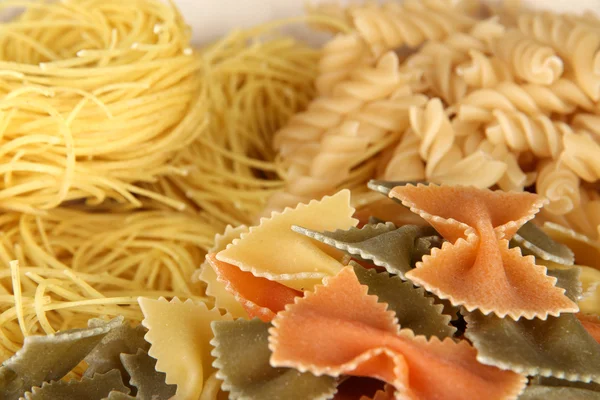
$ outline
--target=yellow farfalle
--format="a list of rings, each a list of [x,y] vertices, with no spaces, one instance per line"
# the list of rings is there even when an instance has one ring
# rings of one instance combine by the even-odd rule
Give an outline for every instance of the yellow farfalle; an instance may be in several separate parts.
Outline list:
[[[212,321],[221,320],[233,320],[230,314],[221,315],[217,308],[209,310],[204,303],[197,303],[191,300],[183,302],[176,297],[169,302],[163,298],[157,300],[145,298],[139,298],[139,304],[144,315],[143,324],[149,331],[144,338],[152,345],[148,354],[157,360],[156,370],[166,373],[166,383],[177,385],[176,399],[198,399],[202,392],[205,382],[214,371],[212,366],[213,358],[211,354],[212,348],[210,342],[214,336],[210,325]]]
[[[227,311],[235,318],[242,317],[249,317],[242,306],[226,288],[226,285],[219,280],[216,272],[209,262],[205,261],[200,268],[191,279],[203,281],[207,285],[205,293],[215,299],[215,306]],[[247,232],[249,228],[244,225],[233,227],[228,225],[223,234],[216,235],[214,245],[209,249],[208,253],[216,253],[226,248],[234,239],[239,238],[241,234]]]
[[[350,191],[343,190],[334,195],[325,197],[321,200],[299,205],[294,209],[287,209],[280,213],[273,213],[270,219],[262,219],[258,226],[253,227],[216,256],[218,260],[234,265],[244,271],[250,272],[254,275],[276,281],[298,290],[308,290],[327,276],[335,275],[344,266],[341,262],[344,256],[340,251],[293,231],[291,226],[298,225],[318,231],[329,231],[357,226],[358,220],[352,218],[355,209],[350,206]]]

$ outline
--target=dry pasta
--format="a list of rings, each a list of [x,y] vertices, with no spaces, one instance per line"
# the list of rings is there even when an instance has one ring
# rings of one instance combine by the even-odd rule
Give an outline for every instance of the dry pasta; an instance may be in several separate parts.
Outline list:
[[[475,20],[458,10],[462,2],[458,2],[457,6],[453,7],[452,2],[443,0],[426,0],[420,1],[408,0],[401,4],[390,1],[380,6],[371,5],[356,8],[350,11],[357,30],[370,45],[374,54],[379,55],[388,50],[405,45],[415,48],[427,40],[436,40],[441,39],[452,32],[466,30]]]
[[[508,31],[496,40],[493,47],[495,54],[509,65],[515,76],[527,82],[544,85],[550,85],[560,78],[564,70],[563,61],[555,52],[551,47],[541,45],[516,29],[513,29]]]
[[[424,99],[417,97],[410,97],[410,75],[402,75],[398,68],[398,57],[392,52],[385,54],[373,69],[358,70],[362,73],[356,77],[358,81],[350,80],[337,86],[331,98],[323,97],[319,104],[319,98],[306,113],[302,114],[299,122],[311,121],[311,116],[324,117],[314,105],[323,105],[344,103],[353,107],[352,114],[339,112],[330,118],[323,118],[324,124],[312,128],[312,138],[302,137],[303,127],[293,117],[289,126],[278,133],[278,139],[288,146],[280,148],[285,162],[291,163],[287,177],[288,181],[285,192],[275,194],[270,200],[264,213],[268,215],[270,210],[279,209],[310,199],[319,193],[327,193],[351,179],[351,169],[370,157],[375,147],[375,153],[392,140],[388,133],[401,133],[408,125],[407,109],[411,105]],[[372,79],[369,87],[364,84],[365,77]],[[287,151],[293,151],[297,157],[287,157]]]
[[[8,355],[18,349],[24,335],[50,333],[56,330],[85,325],[88,318],[95,315],[124,315],[127,319],[142,320],[138,307],[124,309],[118,305],[137,304],[137,296],[178,296],[203,299],[204,288],[190,281],[191,276],[201,262],[218,228],[207,223],[205,216],[194,217],[174,211],[152,211],[128,213],[94,213],[58,208],[42,216],[12,213],[6,213],[0,217],[0,229],[3,233],[0,239],[0,299],[1,318],[0,333],[3,355]],[[17,321],[12,298],[15,284],[8,266],[17,259],[21,267],[19,274],[22,290],[21,295],[30,299],[26,323]],[[54,292],[45,310],[51,311],[52,318],[43,315],[38,303],[47,297],[45,291]],[[53,301],[66,301],[75,303],[52,307]]]
[[[562,135],[572,132],[568,124],[561,122],[556,122],[543,114],[531,115],[516,111],[512,112],[507,112],[500,110],[494,110],[492,113],[492,122],[486,125],[485,131],[487,136],[493,144],[505,144],[512,150],[516,152],[530,151],[536,156],[541,158],[548,157],[557,157],[562,149]]]
[[[419,152],[421,157],[426,163],[425,175],[427,180],[435,181],[437,176],[450,165],[456,164],[461,157],[460,150],[455,142],[455,133],[452,125],[449,119],[445,113],[443,105],[440,99],[434,98],[427,103],[424,107],[412,107],[410,111],[410,116],[411,128],[420,139],[420,147]]]
[[[348,78],[351,74],[353,70],[369,63],[371,57],[369,49],[363,39],[359,36],[355,34],[348,34],[344,35],[340,34],[335,38],[324,45],[319,63],[319,73],[316,79],[315,85],[319,95],[327,95],[331,94],[336,84]]]
[[[287,22],[283,20],[244,31],[234,32],[198,52],[204,66],[204,78],[206,82],[208,107],[207,112],[212,117],[204,130],[203,135],[186,148],[176,154],[172,164],[187,171],[185,176],[171,174],[160,178],[156,184],[152,184],[149,189],[184,202],[191,211],[206,210],[215,220],[217,225],[249,223],[265,204],[267,198],[282,187],[282,182],[276,179],[278,169],[271,144],[273,133],[286,124],[291,116],[305,108],[315,92],[314,85],[320,51],[290,38],[277,36],[276,29]]]
[[[354,29],[332,39],[325,47],[332,52],[323,55],[317,82],[322,82],[324,94],[353,81],[353,71],[364,71],[366,65],[376,66],[384,51],[400,48],[399,70],[413,73],[416,77],[407,93],[407,103],[421,95],[428,103],[414,104],[410,114],[410,126],[400,131],[385,145],[365,144],[364,136],[358,134],[369,122],[355,120],[364,105],[351,101],[320,96],[311,102],[307,111],[292,117],[290,124],[276,133],[274,144],[279,153],[280,173],[286,183],[283,191],[272,196],[266,212],[329,193],[342,187],[352,188],[357,205],[368,205],[374,199],[360,189],[360,184],[374,178],[393,180],[427,180],[440,183],[457,183],[519,191],[534,190],[550,199],[550,205],[542,211],[540,219],[557,220],[595,237],[596,228],[580,214],[582,208],[592,208],[596,201],[580,194],[594,190],[581,185],[596,182],[600,177],[598,157],[600,138],[596,67],[596,43],[600,33],[595,24],[597,18],[590,15],[578,16],[528,11],[517,2],[489,8],[492,15],[478,21],[469,2],[446,3],[433,1],[375,4],[315,7],[310,12],[330,16]],[[366,149],[377,149],[371,160],[358,154]],[[362,57],[364,42],[371,48],[373,57]],[[429,16],[428,21],[420,20],[426,12]]]
[[[548,212],[558,215],[561,215],[569,213],[580,205],[580,193],[579,189],[580,183],[579,177],[568,168],[559,162],[547,160],[539,163],[538,168],[539,171],[536,184],[536,192],[547,198],[550,202],[545,207]]]
[[[599,161],[600,151],[600,146],[589,133],[583,132],[572,133],[568,134],[563,137],[564,151],[561,155],[561,160],[570,168],[582,179],[589,182],[596,182],[600,177],[600,165]]]
[[[0,44],[0,162],[4,166],[0,171],[0,209],[27,212],[39,212],[56,207],[66,200],[87,199],[90,204],[98,204],[109,198],[141,206],[136,195],[150,197],[176,208],[184,208],[183,203],[143,189],[136,183],[153,181],[160,175],[186,173],[169,163],[175,152],[185,147],[201,134],[205,119],[199,59],[189,46],[190,32],[176,9],[158,0],[135,0],[124,3],[118,1],[82,0],[76,4],[66,3],[14,2],[3,1],[0,7],[24,4],[28,7],[20,16],[2,26],[3,33]],[[122,24],[123,17],[131,23]]]
[[[54,333],[74,326],[81,327],[87,326],[87,319],[102,316],[112,317],[122,315],[130,321],[139,322],[144,318],[137,304],[138,296],[174,296],[175,292],[166,290],[160,291],[149,291],[132,286],[130,281],[112,277],[106,274],[91,274],[77,271],[22,265],[17,261],[13,261],[8,268],[0,271],[0,280],[11,288],[14,294],[4,293],[0,294],[0,356],[4,359],[15,353],[22,345],[24,336]],[[83,364],[74,371],[76,376],[80,376],[84,369]],[[192,295],[188,296],[202,302],[202,297]],[[96,287],[104,287],[104,290],[97,290]]]
[[[526,14],[519,17],[518,22],[519,29],[524,33],[543,43],[553,47],[561,57],[573,70],[575,79],[583,91],[595,101],[600,100],[600,54],[598,50],[600,43],[600,32],[589,28],[587,24],[574,23],[565,17],[549,13],[541,13],[539,14]]]
[[[15,210],[0,215],[0,316],[0,351],[4,360],[21,346],[24,335],[49,333],[61,329],[82,327],[89,317],[124,315],[131,323],[142,319],[136,296],[193,298],[205,302],[204,285],[190,279],[212,244],[213,238],[229,223],[249,222],[262,209],[267,197],[282,187],[271,143],[274,132],[313,98],[320,50],[278,33],[279,27],[299,22],[316,23],[343,32],[345,26],[327,15],[285,20],[235,32],[203,48],[191,50],[188,46],[190,31],[173,5],[156,0],[135,0],[124,6],[116,1],[83,0],[79,6],[72,1],[53,4],[9,1],[1,4],[28,6],[27,11],[9,25],[11,30],[31,30],[37,23],[39,41],[29,40],[27,47],[15,44],[26,37],[18,33],[0,38],[4,57],[36,62],[23,66],[28,83],[20,73],[0,72],[0,91],[13,90],[3,104],[14,106],[43,100],[56,105],[58,112],[47,118],[63,118],[71,127],[75,160],[72,179],[62,179],[60,168],[70,171],[68,152],[53,152],[53,146],[67,146],[62,133],[32,134],[45,126],[46,120],[24,121],[38,114],[0,109],[0,140],[11,139],[0,147],[0,157],[10,157],[4,165],[0,207]],[[86,26],[83,37],[71,34],[57,40],[62,31],[79,22]],[[37,169],[48,162],[56,164],[47,180]],[[22,165],[33,171],[27,172],[28,186],[20,187]],[[51,191],[58,191],[65,181],[69,187],[66,197],[60,198]],[[12,140],[16,125],[29,136]],[[219,384],[216,380],[206,397],[216,396]],[[13,301],[15,296],[22,298],[25,312]],[[13,260],[19,260],[20,271],[8,267]],[[109,131],[88,132],[86,125]],[[58,49],[55,61],[46,50]]]

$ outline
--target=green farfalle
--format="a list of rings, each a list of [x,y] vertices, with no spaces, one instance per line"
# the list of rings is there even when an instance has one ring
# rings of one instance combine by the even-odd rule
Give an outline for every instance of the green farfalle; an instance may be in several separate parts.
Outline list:
[[[572,268],[562,269],[547,269],[547,275],[555,277],[557,279],[556,286],[560,287],[565,289],[565,295],[577,303],[582,294],[582,286],[579,278],[581,270],[576,267]]]
[[[145,341],[144,336],[147,331],[143,326],[139,325],[135,327],[131,327],[129,323],[125,322],[123,317],[117,317],[115,320],[119,318],[120,324],[113,328],[90,353],[86,356],[85,360],[88,365],[85,375],[89,377],[99,373],[105,373],[113,369],[117,369],[121,371],[125,380],[129,380],[127,376],[120,359],[120,354],[135,354],[140,349],[147,351],[150,347],[149,343]],[[106,321],[99,319],[92,319],[88,321],[88,328],[101,327],[105,325]]]
[[[372,261],[375,265],[383,267],[390,273],[398,275],[405,281],[404,274],[413,268],[414,263],[422,258],[424,253],[428,254],[433,244],[438,242],[431,239],[437,233],[432,227],[420,227],[412,225],[406,225],[396,229],[392,228],[394,224],[388,224],[366,225],[362,228],[352,228],[348,230],[340,230],[332,232],[319,232],[296,226],[291,227],[295,231],[344,251],[353,256],[365,260]]]
[[[463,310],[467,324],[465,335],[473,344],[477,350],[477,358],[481,363],[491,365],[528,375],[550,376],[571,381],[587,382],[591,381],[600,382],[600,346],[586,330],[574,314],[563,314],[543,320],[538,319],[526,320],[522,318],[517,321],[509,318],[501,318],[491,315],[486,316],[478,311],[469,313]],[[557,285],[565,289],[565,294],[574,301],[581,295],[581,287],[578,282],[579,268],[562,270],[548,270],[548,274],[557,278]]]
[[[355,263],[351,263],[357,277],[361,284],[368,286],[368,294],[377,296],[380,302],[388,304],[388,309],[395,312],[401,328],[410,328],[416,335],[436,336],[442,339],[453,336],[457,329],[449,324],[452,317],[442,314],[443,306],[439,304],[435,304],[433,298],[426,296],[424,289],[415,287],[409,282],[404,282],[397,276],[391,276],[386,272],[379,273],[375,270],[364,268]]]
[[[574,382],[556,378],[552,377],[536,377],[531,380],[531,385],[536,385],[552,387],[569,387],[583,389],[596,392],[600,394],[600,384],[592,382],[587,383],[581,382]]]
[[[520,228],[511,240],[511,247],[519,246],[521,248],[523,255],[532,255],[539,259],[553,262],[564,265],[574,265],[574,252],[568,247],[551,239],[544,231],[539,228],[532,222],[528,222]]]
[[[526,375],[552,377],[575,381],[587,382],[591,381],[600,382],[600,346],[581,324],[574,314],[568,313],[555,317],[549,317],[545,320],[536,319],[526,320],[522,318],[517,321],[507,318],[502,319],[492,315],[485,316],[478,311],[469,313],[463,310],[467,324],[466,336],[478,351],[477,359],[484,364],[497,366],[503,369],[509,369]],[[566,289],[566,295],[573,300],[581,295],[581,287],[574,282],[578,277],[578,268],[566,270],[549,270],[548,274],[557,277],[557,285]]]
[[[302,373],[294,369],[284,368],[272,368],[270,362],[271,352],[268,347],[268,330],[272,326],[257,319],[249,320],[238,319],[234,321],[216,321],[211,324],[215,336],[211,343],[214,347],[212,354],[216,359],[213,364],[218,370],[217,377],[223,381],[222,388],[230,392],[229,399],[250,400],[260,400],[264,399],[277,400],[323,400],[332,398],[336,390],[337,382],[334,378],[326,376],[318,377],[307,372]]]
[[[485,316],[478,311],[464,314],[468,327],[464,335],[471,341],[478,352],[477,358],[480,362],[528,375],[552,376],[569,380],[587,382],[592,380],[600,383],[600,346],[589,334],[573,314],[565,314],[558,317],[549,317],[545,321],[540,319],[515,321],[508,318],[502,319],[492,315]]]
[[[176,385],[168,385],[166,382],[166,374],[156,371],[156,360],[148,355],[147,351],[139,348],[136,354],[121,354],[120,359],[125,369],[130,377],[130,384],[137,388],[137,392],[136,399],[143,400],[166,400],[170,399],[175,395],[176,389]]]
[[[46,336],[30,336],[26,337],[22,348],[12,357],[6,360],[0,368],[0,397],[4,400],[16,400],[33,387],[42,385],[44,382],[61,379],[86,357],[110,330],[121,324],[121,319],[117,318],[100,326],[92,328],[69,330]]]
[[[600,393],[592,390],[584,389],[575,387],[559,386],[530,385],[519,397],[518,400],[600,400]]]
[[[374,180],[370,180],[367,185],[369,189],[380,193],[386,196],[389,196],[389,192],[395,187],[400,186],[412,185],[423,184],[427,184],[427,181],[390,181]],[[397,202],[401,203],[398,199],[392,199]]]
[[[132,400],[136,398],[122,392],[116,391],[111,391],[108,396],[101,400]]]
[[[25,395],[25,400],[101,400],[107,397],[112,391],[119,392],[125,395],[130,391],[123,383],[121,373],[117,370],[113,370],[104,374],[96,374],[92,377],[84,377],[80,380],[72,380],[68,382],[60,381],[56,381],[45,383],[40,387],[36,387],[29,393]]]

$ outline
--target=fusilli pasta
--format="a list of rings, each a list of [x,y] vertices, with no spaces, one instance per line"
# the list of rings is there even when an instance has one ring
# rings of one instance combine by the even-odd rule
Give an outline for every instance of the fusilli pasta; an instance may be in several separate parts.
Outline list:
[[[409,128],[404,134],[394,151],[385,168],[382,178],[387,180],[396,181],[416,181],[425,179],[425,165],[419,154],[420,142],[419,137]]]
[[[545,160],[538,165],[538,175],[536,185],[536,192],[549,200],[549,204],[544,207],[548,212],[558,215],[566,214],[570,212],[580,205],[581,200],[579,191],[580,181],[577,175],[559,161]]]
[[[345,35],[339,35],[330,41],[323,47],[321,58],[319,62],[319,74],[315,83],[317,90],[317,94],[322,96],[331,94],[335,86],[349,77],[356,68],[371,64],[371,59],[370,52],[364,41],[357,34],[349,34]]]
[[[287,125],[275,134],[273,144],[283,157],[295,151],[304,144],[317,142],[326,130],[338,126],[345,115],[358,110],[367,102],[387,97],[400,86],[410,80],[410,75],[400,73],[397,55],[390,52],[381,57],[375,66],[360,68],[354,71],[349,80],[339,83],[331,95],[318,98],[311,103],[306,111],[297,114],[291,118]]]
[[[369,151],[380,152],[391,139],[385,137],[391,132],[399,134],[408,128],[408,110],[410,106],[423,104],[426,100],[426,96],[412,96],[410,86],[404,83],[404,86],[395,85],[396,90],[391,94],[386,91],[379,91],[381,98],[363,102],[362,106],[346,116],[340,114],[337,125],[325,130],[317,137],[303,147],[289,147],[290,153],[287,157],[291,163],[287,175],[287,183],[285,193],[277,194],[270,199],[267,212],[294,205],[298,202],[321,196],[333,190],[344,182],[351,183],[351,169],[370,158]],[[382,57],[382,61],[393,60],[398,66],[395,53],[388,53]],[[349,83],[344,82],[337,86],[336,91]],[[282,148],[282,156],[286,156]],[[391,71],[392,75],[398,71]],[[375,89],[372,84],[371,91]],[[381,84],[386,84],[384,79]]]
[[[506,163],[496,160],[479,150],[464,156],[459,146],[455,142],[456,134],[453,126],[445,112],[442,102],[438,98],[430,100],[425,107],[413,107],[410,111],[411,128],[420,139],[419,152],[420,157],[426,162],[425,177],[428,181],[439,183],[475,185],[481,187],[489,187],[496,183],[504,174],[506,170]]]
[[[584,131],[566,134],[563,137],[564,150],[559,158],[582,179],[589,182],[594,182],[600,179],[600,146],[593,138],[590,134]]]
[[[595,101],[600,100],[600,51],[600,32],[590,28],[585,25],[571,22],[565,17],[546,12],[534,14],[525,14],[519,17],[518,22],[519,29],[525,34],[554,48],[564,61],[568,62],[574,73],[575,80],[584,92]]]
[[[369,44],[375,55],[380,54],[388,50],[403,46],[417,47],[427,40],[440,40],[451,32],[467,30],[475,21],[471,18],[461,13],[452,7],[452,2],[443,0],[407,0],[402,4],[388,2],[381,6],[369,6],[353,9],[351,13],[356,29]]]
[[[535,40],[522,33],[517,29],[511,29],[495,41],[493,46],[493,50],[500,60],[505,61],[511,68],[515,76],[527,82],[545,85],[550,85],[560,78],[564,70],[564,66],[562,60],[551,47],[547,46],[541,45]]]
[[[513,77],[507,65],[495,57],[489,57],[477,50],[472,50],[469,52],[470,60],[460,65],[456,69],[457,75],[461,77],[468,86],[472,88],[491,88],[495,87],[501,82],[508,81],[512,81]]]
[[[546,157],[557,157],[562,149],[561,139],[563,134],[571,132],[571,129],[568,124],[561,122],[557,122],[542,114],[529,115],[518,111],[508,112],[496,109],[492,113],[492,122],[488,124],[485,130],[486,135],[492,144],[505,144],[512,150],[516,152],[530,151],[536,156],[541,158]]]
[[[352,27],[352,34],[338,35],[325,48],[316,85],[321,96],[279,132],[275,143],[282,161],[280,172],[285,176],[286,190],[272,198],[269,209],[276,209],[330,193],[344,186],[357,192],[358,205],[366,206],[375,200],[359,188],[374,177],[390,180],[424,180],[437,183],[470,185],[520,191],[533,189],[551,201],[539,216],[540,221],[556,221],[595,238],[600,217],[600,197],[596,186],[600,177],[600,19],[592,15],[555,14],[525,10],[518,0],[488,7],[487,12],[479,13],[472,0],[408,0],[403,2],[370,3],[346,7],[327,5],[316,11]],[[384,66],[380,55],[392,49],[399,51],[395,63]],[[585,212],[599,216],[587,218]]]
[[[493,144],[487,139],[481,139],[477,145],[476,149],[466,152],[466,155],[478,150],[482,151],[487,154],[495,160],[503,162],[506,166],[506,170],[504,174],[496,183],[500,189],[507,191],[515,190],[522,191],[527,186],[531,185],[536,179],[536,172],[525,172],[519,164],[518,155],[514,153],[504,144]],[[474,138],[476,135],[470,135],[469,138]],[[471,143],[470,146],[476,145]]]

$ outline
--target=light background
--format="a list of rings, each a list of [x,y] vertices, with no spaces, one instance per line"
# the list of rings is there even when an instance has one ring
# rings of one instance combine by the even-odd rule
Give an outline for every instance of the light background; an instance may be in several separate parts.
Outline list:
[[[301,15],[303,11],[305,0],[175,0],[189,24],[194,28],[194,43],[200,43],[212,40],[237,27],[246,27],[278,18]],[[533,7],[565,12],[580,12],[586,10],[593,10],[600,16],[600,0],[523,0],[523,3]],[[331,2],[336,0],[326,0]]]

